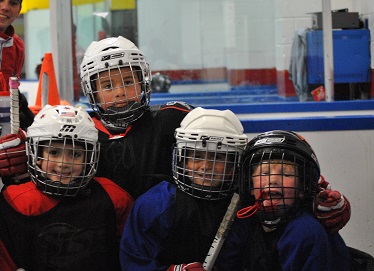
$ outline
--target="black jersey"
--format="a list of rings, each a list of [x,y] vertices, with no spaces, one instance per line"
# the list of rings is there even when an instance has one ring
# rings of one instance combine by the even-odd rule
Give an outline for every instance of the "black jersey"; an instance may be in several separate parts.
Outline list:
[[[0,200],[0,238],[4,244],[4,248],[0,246],[0,254],[3,254],[2,248],[6,251],[17,266],[28,271],[43,271],[58,270],[62,271],[89,270],[120,270],[118,255],[120,235],[132,204],[132,199],[128,194],[109,180],[102,178],[96,178],[90,182],[84,194],[75,197],[59,199],[48,196],[39,191],[33,182],[8,186],[2,193]]]
[[[112,131],[108,131],[102,124],[97,117],[93,116],[94,120],[99,131],[99,140],[101,144],[101,149],[98,170],[96,176],[102,176],[110,179],[127,191],[135,199],[152,187],[163,180],[172,180],[172,148],[175,141],[174,133],[187,113],[191,110],[191,106],[182,102],[170,102],[164,105],[160,105],[149,107],[142,117],[128,127],[126,131],[120,134],[116,134]]]

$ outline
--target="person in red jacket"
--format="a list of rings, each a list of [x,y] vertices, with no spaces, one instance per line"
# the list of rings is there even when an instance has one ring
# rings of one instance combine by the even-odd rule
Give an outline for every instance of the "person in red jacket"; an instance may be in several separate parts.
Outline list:
[[[18,16],[19,18],[22,5],[22,0],[4,0],[0,2],[0,45],[1,55],[1,72],[3,73],[5,81],[8,82],[11,76],[15,76],[19,77],[23,66],[25,57],[24,52],[24,43],[20,37],[16,34],[13,26],[11,25]]]
[[[22,0],[2,0],[0,3],[0,71],[6,83],[7,89],[0,89],[0,91],[9,91],[9,78],[13,76],[20,78],[25,58],[24,41],[15,33],[15,29],[12,25],[15,19],[19,17],[22,6]],[[28,103],[26,97],[21,93],[19,93],[20,105],[20,122],[21,128],[25,130],[33,121],[34,116],[32,112],[28,107]]]
[[[9,185],[2,191],[0,199],[0,261],[28,270],[120,270],[119,257],[119,243],[125,222],[133,203],[132,197],[124,190],[108,179],[103,177],[94,177],[97,168],[100,146],[98,142],[98,132],[91,117],[82,109],[66,106],[54,106],[46,105],[35,117],[35,122],[27,129],[28,170],[31,176],[31,181],[17,185]]]

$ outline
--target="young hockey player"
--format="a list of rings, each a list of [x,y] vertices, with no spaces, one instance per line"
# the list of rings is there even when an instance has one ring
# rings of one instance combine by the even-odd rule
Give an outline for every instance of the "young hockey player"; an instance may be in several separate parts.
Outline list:
[[[243,156],[240,181],[241,197],[249,206],[238,211],[236,219],[224,244],[216,264],[218,270],[306,270],[310,271],[329,270],[350,270],[350,257],[348,249],[339,234],[328,234],[323,226],[314,218],[312,210],[313,200],[318,191],[318,181],[320,177],[320,167],[316,156],[311,147],[304,138],[294,132],[276,130],[261,134],[250,141]],[[254,218],[249,217],[255,214]]]
[[[0,199],[0,219],[1,239],[4,245],[1,249],[0,255],[9,255],[17,267],[30,270],[119,270],[118,248],[125,221],[132,206],[133,200],[128,193],[108,179],[101,177],[95,177],[99,154],[98,132],[91,117],[83,110],[68,106],[51,106],[47,105],[36,115],[34,123],[29,127],[27,133],[28,169],[32,181],[17,185],[9,185],[2,192]]]
[[[83,90],[94,112],[93,118],[99,131],[99,140],[102,145],[102,151],[97,175],[108,177],[127,191],[135,198],[139,196],[156,184],[165,179],[172,180],[171,164],[172,160],[172,146],[175,141],[174,132],[186,114],[190,111],[191,107],[184,103],[178,102],[171,102],[167,104],[150,107],[149,104],[151,91],[150,87],[151,79],[151,72],[144,54],[130,41],[120,36],[115,38],[108,38],[91,44],[86,51],[81,67],[81,77]]]
[[[120,247],[120,258],[122,270],[140,271],[153,270],[166,270],[170,271],[183,270],[204,270],[201,264],[205,258],[237,185],[238,177],[238,167],[242,152],[247,142],[247,136],[243,134],[243,128],[238,118],[230,111],[206,110],[199,107],[192,110],[184,119],[175,134],[176,144],[174,148],[173,171],[175,184],[164,181],[155,186],[137,199],[131,212],[122,237]]]

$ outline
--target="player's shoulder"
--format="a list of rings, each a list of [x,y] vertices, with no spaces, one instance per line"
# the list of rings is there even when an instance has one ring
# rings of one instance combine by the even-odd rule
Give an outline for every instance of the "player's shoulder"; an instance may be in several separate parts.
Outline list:
[[[175,199],[176,189],[176,185],[166,181],[163,181],[158,184],[149,189],[149,190],[140,196],[135,202],[136,208],[149,211],[155,209],[162,210],[166,210],[170,208],[174,205]]]
[[[13,41],[16,43],[18,43],[24,45],[24,42],[20,36],[15,33],[14,33],[13,37]]]
[[[113,196],[120,197],[124,197],[125,194],[127,196],[125,197],[131,198],[127,191],[126,191],[118,185],[111,180],[107,178],[103,177],[94,177],[93,181],[99,183],[103,188],[111,197]]]
[[[297,240],[308,239],[308,238],[313,239],[319,236],[322,238],[322,236],[327,239],[327,232],[319,221],[309,213],[301,213],[303,214],[299,215],[295,218],[289,222],[287,223],[285,231],[286,232],[293,235]]]
[[[2,193],[5,199],[12,208],[16,211],[22,214],[29,216],[36,216],[44,213],[51,209],[58,204],[59,200],[55,199],[44,194],[37,188],[33,182],[29,181],[29,182],[17,185],[13,185],[7,186],[5,190]]]
[[[163,127],[159,129],[162,130],[166,133],[169,133],[170,129],[174,133],[175,127],[179,127],[180,123],[183,119],[193,108],[192,106],[184,102],[178,101],[174,101],[159,105],[155,105],[150,107],[150,113],[154,122]]]
[[[172,114],[176,112],[182,112],[186,114],[193,109],[193,106],[185,102],[181,101],[171,101],[164,104],[159,105],[155,105],[151,106],[151,111],[157,111],[164,112],[164,114]]]

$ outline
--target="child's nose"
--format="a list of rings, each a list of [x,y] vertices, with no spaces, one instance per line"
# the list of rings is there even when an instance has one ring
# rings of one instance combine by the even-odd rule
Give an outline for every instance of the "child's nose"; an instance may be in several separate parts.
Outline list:
[[[121,84],[118,83],[118,84],[113,85],[113,90],[116,97],[126,96],[126,91],[125,87]]]
[[[60,161],[58,163],[60,166],[65,167],[70,167],[72,163],[72,158],[68,156],[63,156],[65,157],[61,157]]]
[[[270,173],[269,180],[269,184],[274,185],[279,185],[282,181],[282,175],[278,174],[273,174],[275,173],[271,174]]]

